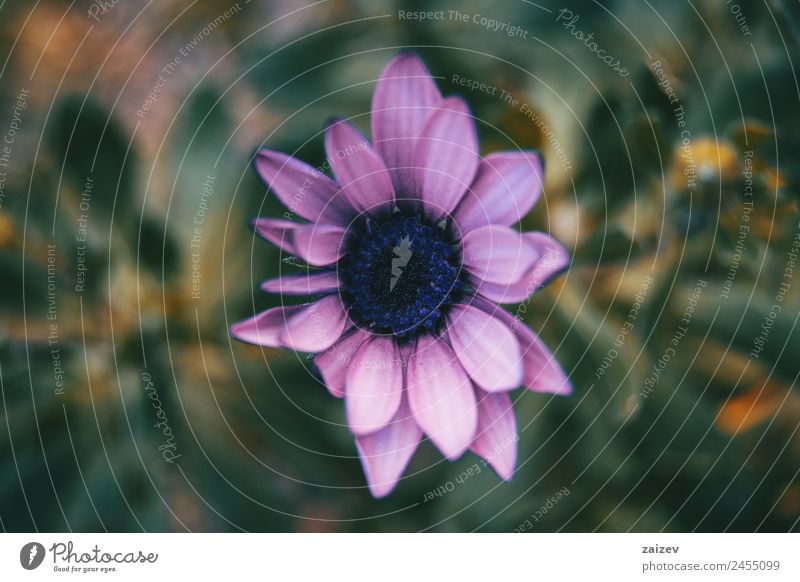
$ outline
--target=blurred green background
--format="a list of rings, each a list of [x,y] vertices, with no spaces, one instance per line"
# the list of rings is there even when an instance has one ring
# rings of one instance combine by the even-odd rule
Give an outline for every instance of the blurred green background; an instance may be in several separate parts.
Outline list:
[[[2,268],[0,336],[0,527],[7,531],[514,531],[798,531],[800,512],[799,280],[792,280],[800,232],[798,155],[800,115],[797,69],[800,9],[791,1],[593,2],[325,0],[102,2],[50,1],[0,3],[0,264]],[[464,93],[479,121],[483,153],[517,147],[542,149],[547,163],[545,195],[522,226],[549,231],[571,249],[575,261],[567,273],[518,309],[553,350],[576,386],[572,398],[514,392],[520,436],[518,472],[505,484],[487,469],[461,480],[477,457],[446,463],[428,442],[422,445],[396,492],[379,502],[369,496],[340,402],[329,396],[304,355],[232,343],[226,332],[231,323],[279,302],[257,291],[259,280],[296,268],[247,228],[249,218],[283,212],[249,168],[249,157],[261,144],[297,155],[315,166],[324,161],[321,131],[328,116],[343,114],[367,131],[371,92],[382,67],[401,47],[416,47],[446,93]],[[401,17],[399,11],[444,10],[444,18],[422,22]],[[455,84],[453,74],[498,88],[496,94]],[[626,68],[625,76],[601,60],[599,49]],[[494,32],[480,17],[510,25]]]

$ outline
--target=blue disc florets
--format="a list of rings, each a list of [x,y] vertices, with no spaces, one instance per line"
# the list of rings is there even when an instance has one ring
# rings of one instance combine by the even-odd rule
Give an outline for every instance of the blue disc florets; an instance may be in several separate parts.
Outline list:
[[[347,252],[338,264],[342,296],[353,320],[359,325],[376,333],[389,334],[403,338],[411,337],[440,328],[450,307],[460,296],[464,287],[461,277],[460,258],[454,238],[445,223],[430,224],[417,215],[396,212],[382,220],[366,219],[355,225],[347,243]]]

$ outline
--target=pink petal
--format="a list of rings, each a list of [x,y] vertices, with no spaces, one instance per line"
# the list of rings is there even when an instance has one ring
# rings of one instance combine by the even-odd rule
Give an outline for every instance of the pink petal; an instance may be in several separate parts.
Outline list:
[[[346,232],[345,227],[322,224],[301,224],[286,220],[260,218],[253,221],[253,227],[258,234],[289,253],[297,256],[311,265],[318,266],[330,265],[338,260],[343,254],[343,242]]]
[[[342,196],[338,195],[338,185],[330,178],[320,171],[297,159],[277,151],[262,149],[256,153],[253,161],[254,167],[261,178],[289,211],[313,222],[332,222],[336,224],[347,224],[354,213]]]
[[[431,336],[421,336],[408,362],[408,392],[410,406],[419,425],[446,457],[453,460],[461,456],[474,438],[477,422],[477,411],[473,387],[467,375],[452,350],[442,339]]]
[[[453,216],[462,233],[490,224],[510,226],[516,223],[534,206],[541,192],[542,186],[542,162],[539,153],[518,151],[494,153],[487,156],[480,162],[474,182],[461,201]]]
[[[393,490],[417,448],[422,434],[413,417],[403,397],[400,407],[392,420],[382,429],[369,435],[356,437],[356,444],[371,493],[374,497],[379,498],[386,496]]]
[[[268,347],[280,347],[308,352],[316,352],[325,350],[338,340],[344,330],[347,318],[338,296],[331,295],[323,298],[312,304],[296,306],[281,306],[266,310],[252,318],[234,324],[230,330],[233,337],[245,342]]]
[[[569,380],[557,361],[537,335],[525,325],[521,324],[517,334],[522,346],[523,354],[523,361],[525,370],[524,385],[532,391],[565,395],[572,394],[573,390]]]
[[[570,257],[565,248],[553,238],[543,233],[536,232],[522,234],[523,239],[528,246],[536,250],[538,256],[536,261],[532,264],[518,281],[509,285],[498,284],[485,281],[476,281],[476,287],[479,293],[492,301],[499,303],[518,303],[525,300],[536,291],[544,286],[570,264]]]
[[[525,370],[523,384],[532,391],[562,395],[568,395],[572,393],[572,387],[566,375],[554,357],[535,333],[519,319],[501,308],[493,305],[488,302],[477,300],[473,303],[493,315],[508,325],[514,332],[521,345],[523,365]]]
[[[476,437],[469,448],[492,466],[501,478],[507,481],[511,479],[516,464],[518,436],[515,417],[511,399],[507,393],[495,393],[490,394],[478,392],[478,425]]]
[[[414,180],[416,196],[424,201],[426,211],[433,218],[439,218],[452,212],[475,177],[478,165],[478,142],[474,121],[466,103],[460,97],[450,97],[443,100],[440,106],[428,119],[416,144]]]
[[[393,207],[395,198],[391,177],[383,162],[366,139],[358,130],[345,120],[338,120],[331,123],[326,130],[325,141],[326,152],[334,173],[342,189],[342,194],[356,211],[369,211],[373,213]]]
[[[392,176],[396,192],[402,195],[411,195],[413,191],[414,144],[427,119],[441,101],[442,97],[426,67],[414,53],[403,52],[391,60],[382,73],[373,95],[371,117],[373,145],[384,161]]]
[[[280,341],[280,334],[289,319],[295,316],[307,306],[283,306],[272,308],[260,313],[253,317],[233,325],[230,330],[232,336],[244,342],[269,347],[284,347]]]
[[[263,281],[260,288],[266,292],[287,295],[311,295],[336,291],[339,287],[339,280],[336,272],[332,271],[325,271],[321,272],[312,272],[286,276]]]
[[[520,234],[506,226],[496,226],[491,225],[478,228],[469,232],[462,240],[463,266],[479,280],[507,285],[518,281],[538,258],[538,248],[527,243]]]
[[[348,318],[338,295],[329,295],[309,305],[287,320],[286,324],[280,333],[279,340],[284,347],[298,351],[315,353],[326,350],[334,344],[343,334]]]
[[[349,366],[346,376],[345,402],[348,424],[355,435],[364,435],[372,433],[384,427],[397,412],[403,391],[403,364],[398,346],[392,337],[384,336],[375,336],[362,344]]]
[[[353,332],[345,336],[327,350],[316,355],[314,361],[321,374],[326,387],[332,395],[338,398],[345,398],[345,380],[348,367],[358,349],[372,335],[367,332],[356,328]]]
[[[510,390],[521,386],[523,377],[523,368],[519,343],[514,334],[507,325],[480,309],[466,305],[456,305],[448,316],[448,334],[455,353],[469,376],[482,388],[488,391],[497,391]]]

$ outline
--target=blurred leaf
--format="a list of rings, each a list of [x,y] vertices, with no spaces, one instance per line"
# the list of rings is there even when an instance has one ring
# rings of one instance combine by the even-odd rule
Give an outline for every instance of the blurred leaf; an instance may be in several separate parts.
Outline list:
[[[66,177],[70,180],[76,192],[88,192],[89,208],[86,213],[92,212],[94,221],[101,217],[107,221],[114,215],[116,221],[122,224],[133,218],[128,212],[136,182],[136,170],[133,154],[130,150],[132,142],[112,114],[90,98],[76,96],[61,98],[55,105],[52,127],[48,141],[60,167],[64,168]],[[91,179],[92,187],[87,186]]]

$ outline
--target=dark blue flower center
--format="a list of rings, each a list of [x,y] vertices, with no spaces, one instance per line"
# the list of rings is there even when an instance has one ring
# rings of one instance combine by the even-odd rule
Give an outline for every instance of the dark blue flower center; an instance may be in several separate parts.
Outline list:
[[[461,263],[457,245],[446,224],[430,224],[417,215],[395,212],[383,220],[365,219],[355,225],[347,243],[347,252],[338,264],[342,295],[351,317],[358,325],[380,334],[389,334],[402,338],[413,337],[428,331],[436,331],[441,327],[450,307],[463,293],[464,285],[461,276]]]

